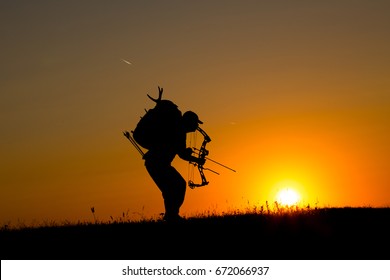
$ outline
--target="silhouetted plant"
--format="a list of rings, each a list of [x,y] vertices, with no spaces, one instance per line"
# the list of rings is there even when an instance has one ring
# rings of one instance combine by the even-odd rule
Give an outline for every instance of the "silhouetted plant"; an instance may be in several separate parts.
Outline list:
[[[95,224],[97,223],[97,222],[95,214],[95,208],[93,207],[91,207],[91,211],[93,215]]]

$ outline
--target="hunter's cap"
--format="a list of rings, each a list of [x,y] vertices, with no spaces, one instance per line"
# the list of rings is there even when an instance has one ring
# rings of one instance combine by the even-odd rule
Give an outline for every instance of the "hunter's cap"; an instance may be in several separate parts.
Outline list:
[[[191,111],[187,111],[183,114],[183,118],[185,118],[193,120],[200,124],[203,124],[203,122],[199,120],[199,118],[197,114]]]

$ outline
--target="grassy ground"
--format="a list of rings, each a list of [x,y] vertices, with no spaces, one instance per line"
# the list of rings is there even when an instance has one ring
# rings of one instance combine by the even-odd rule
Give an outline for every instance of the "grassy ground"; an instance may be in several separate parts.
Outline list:
[[[209,215],[190,217],[178,224],[168,224],[159,220],[127,221],[113,221],[105,223],[87,223],[56,225],[16,229],[3,228],[0,232],[0,259],[130,259],[299,259],[387,259],[390,246],[390,208],[365,208],[280,209],[270,212],[259,209],[242,213],[233,213],[221,215]]]

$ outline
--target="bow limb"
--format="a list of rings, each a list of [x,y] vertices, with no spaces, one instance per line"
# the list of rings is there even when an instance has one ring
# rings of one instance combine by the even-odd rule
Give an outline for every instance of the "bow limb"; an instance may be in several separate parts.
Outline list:
[[[201,183],[195,183],[191,180],[188,181],[188,184],[191,189],[194,189],[196,187],[201,187],[207,185],[209,183],[206,178],[203,171],[204,170],[203,166],[196,164],[198,168],[199,173],[201,178]]]

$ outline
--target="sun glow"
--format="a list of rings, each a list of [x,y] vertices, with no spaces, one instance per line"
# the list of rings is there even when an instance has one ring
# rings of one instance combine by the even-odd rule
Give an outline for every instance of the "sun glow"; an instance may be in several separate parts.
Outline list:
[[[277,202],[282,205],[285,206],[291,206],[296,204],[299,202],[300,198],[299,194],[294,190],[292,189],[286,188],[281,190],[280,190],[277,195]]]

